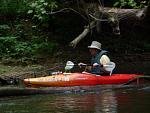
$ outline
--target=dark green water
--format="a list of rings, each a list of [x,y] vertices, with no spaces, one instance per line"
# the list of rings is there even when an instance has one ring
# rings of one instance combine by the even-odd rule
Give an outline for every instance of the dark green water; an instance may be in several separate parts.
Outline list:
[[[145,90],[141,90],[140,88],[135,90],[135,88],[130,88],[114,90],[112,89],[103,90],[96,92],[77,93],[77,94],[73,93],[63,94],[57,94],[39,95],[21,96],[15,97],[17,96],[10,97],[6,97],[0,98],[0,113],[150,113],[150,87],[148,86],[149,88]]]

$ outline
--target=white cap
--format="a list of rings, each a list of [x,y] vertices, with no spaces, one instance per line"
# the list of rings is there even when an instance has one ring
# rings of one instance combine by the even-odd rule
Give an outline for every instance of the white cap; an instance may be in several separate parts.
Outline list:
[[[96,41],[92,41],[91,45],[89,46],[88,47],[88,48],[92,48],[101,50],[101,43],[100,43]]]

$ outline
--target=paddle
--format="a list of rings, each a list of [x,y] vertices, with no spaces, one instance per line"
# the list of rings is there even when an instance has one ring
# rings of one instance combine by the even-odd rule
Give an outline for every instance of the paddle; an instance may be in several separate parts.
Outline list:
[[[112,73],[112,72],[116,66],[117,65],[113,62],[110,62],[104,65],[103,66],[106,71],[110,72],[110,76]]]
[[[104,65],[103,66],[97,63],[96,63],[92,65],[90,63],[90,65],[88,64],[81,63],[81,66],[93,66],[93,65],[95,66],[99,66],[103,67],[106,71],[110,72],[110,76],[111,75],[113,70],[114,70],[115,66],[116,66],[114,62],[110,62]],[[67,61],[65,68],[65,71],[69,71],[76,65],[80,66],[77,64],[75,64],[71,61]]]
[[[71,61],[67,61],[65,68],[65,71],[69,71],[73,68],[75,64]]]

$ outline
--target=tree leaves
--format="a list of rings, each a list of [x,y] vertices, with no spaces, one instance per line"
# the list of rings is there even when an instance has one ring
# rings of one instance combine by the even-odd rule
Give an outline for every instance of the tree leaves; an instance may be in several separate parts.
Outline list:
[[[35,0],[37,1],[33,1],[29,3],[28,2],[29,11],[28,9],[27,14],[29,14],[33,17],[32,18],[41,22],[45,22],[49,20],[50,19],[49,15],[49,11],[51,11],[57,8],[58,6],[56,1],[52,0],[51,0],[48,2],[44,0]]]

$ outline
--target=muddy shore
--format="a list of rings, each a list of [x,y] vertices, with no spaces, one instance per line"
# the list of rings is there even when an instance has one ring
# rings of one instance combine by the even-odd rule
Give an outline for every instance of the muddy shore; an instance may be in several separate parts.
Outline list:
[[[20,65],[5,65],[1,63],[0,66],[0,84],[2,85],[13,84],[17,84],[22,80],[25,78],[35,77],[46,76],[51,74],[51,72],[60,71],[64,71],[64,69],[66,61],[71,59],[76,63],[81,62],[83,58],[83,62],[86,62],[90,59],[87,57],[85,58],[86,53],[81,54],[83,55],[80,54],[75,55],[75,56],[71,56],[71,55],[65,58],[65,55],[60,58],[55,57],[43,60],[43,61],[38,64],[32,64],[24,66]],[[150,53],[145,53],[141,54],[130,54],[114,56],[111,57],[112,61],[114,61],[116,64],[116,68],[114,72],[117,73],[139,73],[149,75],[150,73]],[[81,72],[82,70],[78,67],[74,67],[73,72],[77,71]],[[78,55],[78,58],[77,56]]]

